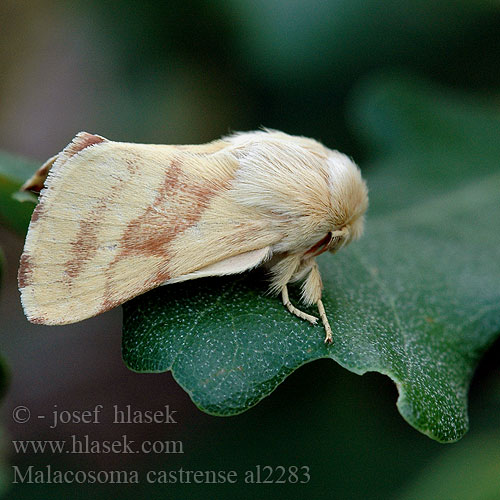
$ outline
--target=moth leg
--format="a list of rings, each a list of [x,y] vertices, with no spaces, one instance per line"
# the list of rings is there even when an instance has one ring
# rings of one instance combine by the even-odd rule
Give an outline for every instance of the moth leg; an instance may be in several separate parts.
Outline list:
[[[320,317],[323,323],[326,334],[325,341],[325,343],[332,343],[333,341],[332,335],[332,331],[321,299],[317,301],[317,305]]]
[[[44,185],[46,179],[50,170],[58,156],[57,154],[49,159],[37,170],[33,176],[24,183],[20,189],[22,191],[31,191],[40,192]]]
[[[332,332],[321,298],[323,286],[319,269],[317,263],[313,261],[309,275],[303,284],[302,291],[302,299],[305,304],[310,305],[315,303],[317,305],[320,317],[323,323],[326,335],[325,339],[325,343],[332,343],[333,339],[332,336]]]
[[[308,314],[298,309],[290,302],[288,294],[287,285],[282,288],[282,298],[284,306],[293,314],[312,323],[312,324],[316,324],[318,319],[314,316]]]

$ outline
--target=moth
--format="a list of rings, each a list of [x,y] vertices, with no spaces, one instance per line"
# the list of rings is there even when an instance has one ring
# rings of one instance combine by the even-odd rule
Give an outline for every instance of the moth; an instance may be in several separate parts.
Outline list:
[[[265,129],[260,131],[237,133],[203,145],[154,145],[117,142],[84,132],[79,133],[63,151],[48,160],[21,189],[41,192],[30,222],[18,275],[22,303],[27,319],[36,324],[59,325],[80,321],[106,311],[155,287],[204,277],[237,274],[265,264],[270,272],[270,291],[281,295],[284,306],[293,314],[314,324],[317,318],[300,310],[290,302],[287,285],[291,282],[303,280],[301,299],[305,305],[316,304],[326,333],[325,342],[332,343],[332,331],[321,299],[323,286],[316,257],[326,251],[335,252],[361,235],[368,202],[367,187],[356,164],[346,156],[311,139]]]

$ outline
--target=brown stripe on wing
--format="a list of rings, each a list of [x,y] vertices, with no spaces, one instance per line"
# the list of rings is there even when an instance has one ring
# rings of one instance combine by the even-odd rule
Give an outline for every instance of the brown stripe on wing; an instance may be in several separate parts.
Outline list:
[[[99,220],[102,220],[103,214],[108,204],[105,200],[100,200],[97,208],[93,210],[79,222],[79,228],[77,232],[76,237],[71,243],[71,253],[72,257],[65,262],[65,279],[69,286],[72,281],[78,277],[82,271],[86,263],[91,261],[97,253],[99,240],[98,241]]]
[[[88,147],[94,145],[107,141],[104,137],[92,134],[85,132],[79,132],[75,137],[71,143],[65,148],[64,152],[67,156],[67,159],[83,150]]]
[[[193,226],[198,222],[214,197],[223,190],[228,189],[231,178],[217,179],[213,182],[209,182],[201,178],[187,175],[182,166],[182,161],[177,158],[171,161],[170,168],[166,169],[163,183],[152,205],[148,207],[142,214],[129,222],[121,240],[119,244],[121,251],[109,266],[106,273],[107,277],[103,302],[101,312],[106,311],[130,299],[132,295],[122,296],[116,289],[113,273],[113,267],[119,260],[129,257],[156,257],[161,259],[161,267],[152,271],[151,276],[145,276],[135,296],[158,286],[171,278],[168,266],[172,242],[181,236],[184,231]]]
[[[18,284],[20,289],[30,285],[33,271],[33,266],[30,255],[25,252],[21,256],[20,261],[20,265],[18,273]]]

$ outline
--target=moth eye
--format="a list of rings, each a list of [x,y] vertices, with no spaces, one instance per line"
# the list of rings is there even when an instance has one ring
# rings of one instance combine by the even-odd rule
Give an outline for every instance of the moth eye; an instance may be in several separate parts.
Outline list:
[[[332,239],[332,233],[328,232],[326,236],[315,244],[310,249],[306,251],[305,255],[311,256],[315,256],[319,255],[327,250],[330,243]]]

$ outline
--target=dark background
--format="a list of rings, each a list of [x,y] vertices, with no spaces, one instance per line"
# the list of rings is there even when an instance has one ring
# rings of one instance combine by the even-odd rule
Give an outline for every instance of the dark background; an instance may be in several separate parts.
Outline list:
[[[420,76],[453,92],[462,91],[500,108],[500,9],[496,1],[341,1],[215,0],[50,2],[3,0],[0,4],[0,149],[42,162],[63,148],[80,129],[121,141],[167,143],[203,143],[235,130],[249,130],[264,126],[313,137],[354,157],[362,168],[367,152],[350,125],[349,104],[353,94],[371,75],[395,70]],[[3,405],[5,461],[22,466],[33,465],[75,470],[152,469],[237,470],[242,475],[246,469],[259,465],[309,465],[312,480],[306,485],[163,485],[11,485],[6,498],[235,498],[329,498],[342,499],[411,498],[411,489],[428,483],[436,498],[500,498],[500,487],[484,496],[484,482],[500,480],[500,471],[484,458],[493,455],[499,409],[498,344],[488,353],[477,373],[471,389],[471,431],[459,444],[439,445],[411,428],[396,412],[397,391],[389,379],[376,373],[359,377],[326,360],[314,362],[296,371],[274,393],[248,412],[232,418],[211,417],[200,412],[169,374],[137,374],[127,370],[121,359],[121,308],[73,326],[52,328],[29,325],[22,314],[15,279],[17,263],[23,244],[22,238],[0,227],[0,241],[7,263],[0,304],[1,348],[11,371],[11,384]],[[133,440],[183,440],[185,455],[15,455],[11,439],[64,439],[73,434],[90,434],[93,439],[119,439],[123,433]],[[100,403],[106,408],[102,420],[110,420],[114,403],[141,409],[161,409],[166,404],[177,411],[178,425],[68,425],[49,430],[47,421],[33,417],[28,424],[14,424],[10,414],[15,405],[26,405],[34,415],[49,415],[53,409],[90,409]],[[11,466],[4,467],[4,483],[10,483]]]

